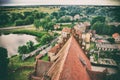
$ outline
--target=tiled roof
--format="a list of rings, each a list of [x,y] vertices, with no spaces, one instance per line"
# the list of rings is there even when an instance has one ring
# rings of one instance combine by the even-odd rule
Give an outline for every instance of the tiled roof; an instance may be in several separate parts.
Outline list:
[[[51,62],[47,62],[42,60],[38,60],[37,62],[36,69],[36,75],[35,76],[39,77],[43,77],[43,74],[45,74],[45,71],[46,73],[52,64]]]
[[[80,30],[76,30],[76,34],[79,34],[77,35],[82,36],[82,34]]]
[[[43,55],[44,54],[39,54],[34,58],[38,59],[42,57]]]
[[[49,70],[46,75],[50,77],[51,79],[52,80],[91,80],[89,75],[87,71],[86,72],[86,68],[89,69],[91,69],[91,65],[89,60],[88,59],[79,45],[76,41],[74,37],[72,35],[71,37],[62,48],[58,53],[56,56],[56,60],[57,59],[53,64]]]
[[[58,44],[56,45],[48,51],[51,53],[57,53],[59,48],[60,48],[60,44]]]
[[[66,32],[70,33],[71,31],[71,29],[67,27],[66,27],[62,29],[62,32]]]
[[[92,80],[104,80],[105,79],[106,69],[102,72],[95,71],[87,70]]]
[[[120,36],[118,33],[115,33],[111,36],[114,38],[116,38]]]

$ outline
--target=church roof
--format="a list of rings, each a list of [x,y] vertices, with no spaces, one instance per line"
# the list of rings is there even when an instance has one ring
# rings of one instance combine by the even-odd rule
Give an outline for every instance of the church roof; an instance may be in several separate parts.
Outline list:
[[[73,36],[70,37],[70,38],[58,53],[56,56],[56,60],[50,68],[46,74],[48,76],[52,79],[50,80],[79,80],[77,79],[82,80],[91,80],[89,75],[86,69],[91,69],[91,65],[89,60],[88,59],[79,45]]]

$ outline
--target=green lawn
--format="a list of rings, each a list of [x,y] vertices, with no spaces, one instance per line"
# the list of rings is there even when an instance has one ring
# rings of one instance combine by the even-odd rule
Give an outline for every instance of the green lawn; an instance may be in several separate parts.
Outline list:
[[[14,70],[23,66],[34,66],[35,65],[35,61],[34,56],[25,60],[25,61],[20,60],[19,57],[20,56],[16,56],[12,58],[10,58],[9,67],[10,69]]]
[[[48,61],[49,60],[48,55],[46,55],[42,57],[41,60]]]
[[[35,64],[35,59],[34,58],[35,56],[29,58],[24,61],[20,60],[18,55],[16,56],[15,56],[9,59],[10,60],[9,65],[9,69],[10,71],[8,73],[8,80],[29,80],[27,79],[29,74],[29,73],[33,71],[33,69],[26,68],[21,70],[18,70],[14,72],[13,71],[21,67],[26,66],[34,66]]]
[[[25,69],[23,70],[9,73],[8,76],[8,80],[28,80],[28,77],[29,73],[33,71],[33,69]]]
[[[44,6],[46,7],[40,6],[42,7],[34,8],[35,7],[31,8],[33,7],[29,8],[18,8],[20,9],[16,8],[7,8],[7,11],[13,13],[11,12],[16,12],[14,13],[18,12],[19,13],[32,11],[37,10],[41,12],[48,13],[49,13],[49,14],[53,12],[57,12],[60,8],[55,7],[55,8],[50,7],[48,6]]]
[[[8,72],[8,78],[9,80],[28,80],[28,76],[30,74],[30,72],[33,72],[34,69],[28,69],[28,68],[26,68],[22,70],[17,70],[17,71],[13,72],[14,70],[16,70],[17,68],[23,67],[23,66],[35,66],[35,56],[31,57],[25,60],[25,61],[23,61],[19,59],[19,56],[18,55],[11,58],[10,58],[9,69],[11,70]],[[44,57],[43,56],[41,60],[48,61],[49,60],[48,55],[46,55]],[[13,70],[13,71],[12,70]]]

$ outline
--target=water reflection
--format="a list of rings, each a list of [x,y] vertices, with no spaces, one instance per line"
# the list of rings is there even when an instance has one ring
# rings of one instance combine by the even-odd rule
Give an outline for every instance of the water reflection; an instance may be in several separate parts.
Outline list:
[[[20,46],[24,44],[26,44],[26,42],[28,42],[30,40],[34,42],[36,45],[37,41],[35,40],[35,36],[28,35],[24,34],[11,34],[7,35],[1,35],[0,38],[0,46],[6,48],[8,51],[8,55],[9,57],[13,55],[18,54],[17,52],[18,48],[18,46]]]

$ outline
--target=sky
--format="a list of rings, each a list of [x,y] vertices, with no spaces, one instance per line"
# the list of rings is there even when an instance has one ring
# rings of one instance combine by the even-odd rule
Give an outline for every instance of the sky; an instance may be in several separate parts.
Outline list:
[[[120,0],[0,0],[0,6],[13,6],[28,5],[119,5],[120,7]]]

